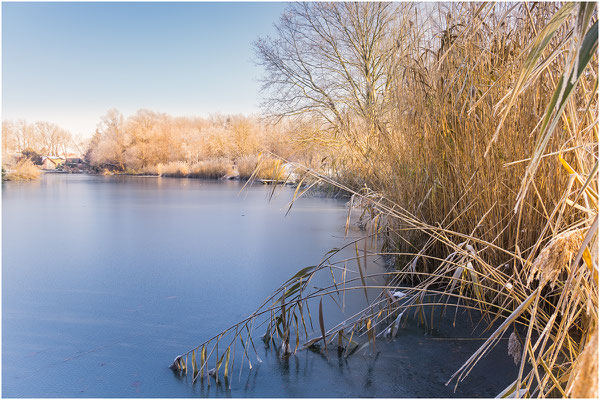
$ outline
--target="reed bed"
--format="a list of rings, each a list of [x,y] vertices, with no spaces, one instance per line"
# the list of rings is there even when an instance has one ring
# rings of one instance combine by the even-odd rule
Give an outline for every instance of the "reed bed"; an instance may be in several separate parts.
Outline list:
[[[489,331],[487,340],[446,383],[456,387],[501,339],[508,338],[507,352],[517,364],[517,378],[499,397],[597,397],[598,265],[598,23],[595,3],[454,3],[425,10],[406,5],[334,4],[293,4],[277,32],[293,36],[301,26],[323,27],[302,22],[328,21],[331,32],[356,20],[367,26],[371,20],[401,33],[404,47],[386,47],[385,34],[377,51],[392,49],[375,60],[386,68],[378,93],[369,88],[355,114],[345,95],[334,102],[334,92],[327,93],[330,102],[311,99],[304,103],[271,100],[271,106],[283,115],[293,116],[290,103],[330,118],[315,138],[335,148],[320,170],[293,163],[301,178],[294,200],[315,185],[326,184],[350,194],[349,212],[358,205],[363,215],[365,238],[347,244],[355,249],[355,257],[337,260],[340,249],[332,249],[318,265],[303,268],[279,287],[252,315],[174,359],[171,369],[181,374],[191,372],[192,382],[231,381],[236,353],[241,357],[239,370],[260,360],[254,344],[254,333],[267,330],[262,339],[284,358],[305,347],[326,353],[336,348],[344,357],[375,346],[379,336],[395,337],[410,312],[422,321],[425,307],[477,309]],[[331,323],[322,312],[323,301],[341,301],[347,291],[364,292],[365,307],[344,321]],[[365,269],[369,258],[390,257],[396,267],[382,274],[386,284],[376,286],[366,283],[374,276]],[[268,47],[287,43],[264,41],[257,44],[269,72],[280,79],[277,54]],[[331,276],[331,286],[315,288],[309,284],[317,275]],[[379,240],[381,251],[370,252],[363,245],[367,239]],[[279,85],[287,81],[273,78],[270,86],[285,94]],[[368,297],[366,289],[379,289],[379,295]],[[307,44],[310,58],[319,49]],[[341,108],[349,114],[335,119]],[[332,71],[329,58],[322,65]],[[318,64],[304,63],[305,70]],[[343,54],[344,46],[334,48]]]
[[[139,175],[143,175],[156,176],[160,175],[158,165],[149,165],[143,167],[138,170],[133,172],[133,174]]]
[[[184,161],[176,161],[164,164],[158,164],[156,167],[144,169],[141,173],[149,173],[154,175],[169,177],[206,178],[204,179],[218,179],[230,176],[235,176],[235,172],[229,160],[222,158],[206,160],[191,164]]]
[[[156,168],[159,176],[172,177],[187,177],[190,172],[190,166],[187,162],[181,161],[175,161],[170,163],[162,164],[158,164]]]
[[[211,159],[194,163],[191,167],[188,177],[200,177],[204,178],[217,179],[225,177],[232,177],[237,175],[230,161],[223,158],[219,158],[217,159]]]

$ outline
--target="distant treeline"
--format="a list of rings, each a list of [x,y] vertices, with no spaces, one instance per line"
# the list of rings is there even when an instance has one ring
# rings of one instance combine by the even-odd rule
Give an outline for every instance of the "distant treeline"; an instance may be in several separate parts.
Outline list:
[[[42,121],[32,123],[24,120],[10,121],[12,120],[6,120],[2,122],[2,152],[3,164],[15,162],[15,156],[19,156],[24,153],[26,154],[49,155],[62,155],[73,152],[83,151],[83,141],[79,138],[75,138],[70,132],[54,123]]]
[[[297,123],[290,120],[276,122],[263,120],[257,117],[238,115],[214,115],[207,118],[193,117],[176,117],[163,113],[147,110],[140,110],[128,117],[115,109],[110,109],[101,119],[94,134],[84,140],[75,140],[67,130],[49,122],[3,121],[3,164],[12,165],[25,156],[35,162],[45,155],[62,155],[74,152],[82,156],[94,172],[109,171],[136,174],[149,174],[171,176],[187,176],[216,178],[228,175],[248,177],[257,165],[259,154],[264,153],[263,159],[268,158],[270,153],[311,166],[317,166],[323,158],[325,146],[306,138],[311,136],[314,129],[310,123]],[[273,169],[273,160],[264,165],[266,169]]]
[[[237,175],[248,176],[256,166],[259,153],[270,153],[312,165],[319,159],[318,148],[315,144],[302,139],[310,130],[309,124],[298,125],[290,122],[270,123],[257,118],[239,115],[218,115],[207,118],[191,117],[174,117],[167,114],[145,110],[140,110],[128,117],[113,109],[103,116],[87,148],[85,158],[92,167],[100,170],[107,169],[134,173],[179,176],[191,176],[216,178],[225,175]]]

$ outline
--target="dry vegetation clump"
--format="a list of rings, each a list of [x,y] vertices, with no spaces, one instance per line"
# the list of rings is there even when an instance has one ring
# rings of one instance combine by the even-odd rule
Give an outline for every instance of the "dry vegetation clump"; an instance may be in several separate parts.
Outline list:
[[[158,175],[168,177],[187,177],[190,172],[190,168],[189,164],[183,161],[175,161],[165,164],[159,164],[156,169],[161,172]]]
[[[16,162],[16,163],[12,168],[8,168],[6,172],[3,177],[3,180],[14,181],[33,180],[39,178],[41,174],[41,170],[36,166],[34,165],[32,161],[26,158],[24,158]]]
[[[212,159],[198,162],[192,165],[188,177],[212,179],[219,179],[227,176],[231,177],[235,175],[235,172],[229,160],[224,158],[219,158],[217,159]]]
[[[578,361],[579,365],[576,373],[572,381],[569,386],[568,395],[573,398],[589,398],[591,399],[598,398],[598,360],[599,356],[598,351],[598,331],[596,330],[593,335],[589,338],[584,350]]]
[[[163,166],[160,164],[158,165],[148,165],[141,168],[136,172],[141,175],[159,176],[160,174],[159,169],[159,165]]]
[[[272,180],[281,181],[285,180],[286,176],[286,171],[284,167],[284,163],[282,160],[273,158],[261,158],[258,163],[256,177],[259,179]]]
[[[258,165],[258,156],[254,155],[245,156],[238,159],[236,163],[236,168],[239,179],[249,179],[253,174],[255,170]]]
[[[598,17],[595,3],[462,3],[419,5],[404,3],[292,3],[277,27],[277,37],[258,40],[255,51],[265,70],[266,109],[274,117],[310,121],[312,129],[302,138],[325,148],[322,170],[303,168],[307,175],[352,194],[350,205],[361,202],[367,237],[383,238],[382,252],[374,253],[359,249],[359,240],[348,244],[356,249],[355,259],[336,260],[337,248],[328,253],[320,264],[302,269],[279,288],[251,316],[175,359],[172,369],[187,374],[188,358],[201,357],[200,369],[192,360],[192,380],[203,379],[209,362],[224,368],[225,379],[239,338],[250,344],[254,327],[266,325],[265,341],[279,350],[282,357],[303,347],[338,348],[346,356],[383,336],[394,336],[408,310],[420,316],[424,308],[449,304],[479,311],[489,325],[488,338],[447,382],[457,386],[492,348],[510,333],[510,355],[518,365],[517,378],[499,397],[561,397],[596,394],[598,305]],[[365,291],[366,308],[338,324],[325,325],[321,302],[356,289]],[[383,273],[387,287],[376,297],[366,295],[365,267],[367,259],[379,256],[394,257],[397,270]],[[317,288],[309,283],[317,273],[333,277],[331,286]],[[313,319],[316,300],[319,304],[317,332],[311,336],[304,327]],[[247,359],[253,347],[244,346],[242,360]],[[221,359],[210,356],[220,343]]]
[[[249,179],[270,180],[284,182],[293,176],[294,171],[279,158],[267,156],[260,155],[256,156],[249,156],[238,159],[236,168],[239,179]]]
[[[159,164],[155,167],[145,168],[145,171],[154,171],[159,176],[169,177],[190,178],[218,179],[229,176],[234,176],[235,172],[229,160],[224,158],[219,158],[201,161],[190,165],[190,164],[184,161],[176,161],[165,164]]]
[[[527,284],[530,285],[536,278],[542,286],[549,283],[553,289],[560,276],[561,272],[563,272],[565,268],[569,268],[581,247],[586,232],[585,228],[566,231],[561,233],[552,238],[549,244],[544,247],[531,266],[531,270],[527,273],[528,279]]]

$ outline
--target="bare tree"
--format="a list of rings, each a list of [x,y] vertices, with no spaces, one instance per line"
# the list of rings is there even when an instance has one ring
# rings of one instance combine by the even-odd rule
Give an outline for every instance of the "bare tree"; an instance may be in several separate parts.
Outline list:
[[[263,80],[263,87],[267,97],[263,105],[267,114],[278,117],[309,114],[325,121],[327,127],[351,140],[357,140],[357,135],[371,137],[385,135],[387,131],[385,114],[395,86],[404,48],[409,46],[411,4],[369,3],[293,3],[276,24],[277,38],[260,38],[255,44],[259,64],[265,68],[266,74]],[[357,120],[361,122],[358,131],[351,126]]]
[[[36,122],[34,126],[35,132],[35,139],[27,146],[43,153],[54,155],[65,154],[72,145],[72,137],[70,133],[57,125],[53,123],[40,121],[42,122]]]
[[[23,119],[16,121],[3,121],[3,135],[2,143],[4,156],[10,153],[15,154],[28,150],[41,154],[54,155],[65,154],[74,147],[72,135],[64,129],[53,123],[41,121],[34,123],[29,123]]]

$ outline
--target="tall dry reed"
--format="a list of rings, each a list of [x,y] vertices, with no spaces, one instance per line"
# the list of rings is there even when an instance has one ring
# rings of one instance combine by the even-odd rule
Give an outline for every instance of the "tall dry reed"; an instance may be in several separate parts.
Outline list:
[[[352,194],[351,206],[359,203],[369,218],[367,236],[384,238],[382,252],[371,253],[354,242],[356,258],[335,261],[339,249],[331,250],[318,265],[302,269],[279,288],[252,315],[175,359],[171,368],[186,373],[190,364],[193,381],[207,377],[209,362],[227,381],[237,341],[242,340],[241,358],[251,366],[250,355],[257,352],[252,338],[257,327],[266,327],[265,341],[285,356],[301,348],[321,346],[321,352],[334,345],[346,356],[385,335],[395,336],[408,310],[419,314],[425,307],[454,306],[480,311],[490,330],[488,339],[447,382],[457,386],[502,337],[510,338],[508,352],[518,365],[517,379],[500,396],[526,397],[597,396],[597,343],[598,317],[598,102],[597,11],[594,3],[456,3],[411,9],[411,19],[401,20],[404,45],[376,61],[403,73],[389,74],[381,102],[370,88],[366,97],[369,112],[351,114],[352,106],[340,101],[349,114],[330,119],[314,139],[328,144],[332,150],[321,172],[304,168],[305,174]],[[299,19],[326,20],[334,27],[347,17],[361,22],[341,34],[376,21],[391,21],[385,7],[345,4],[339,5],[295,5],[284,18],[279,33],[293,35],[298,30],[284,29]],[[322,301],[330,296],[342,296],[346,290],[364,290],[367,307],[339,324],[328,325],[322,311]],[[395,258],[396,269],[381,274],[388,282],[380,287],[366,284],[366,260],[381,255]],[[316,288],[309,284],[318,273],[336,277],[330,286]],[[311,104],[327,118],[338,111],[331,103]],[[261,54],[271,56],[268,42],[259,42]],[[382,289],[374,299],[366,295],[366,287]],[[318,317],[313,335],[305,327]],[[266,58],[267,68],[278,66]],[[302,64],[305,70],[319,64]]]

